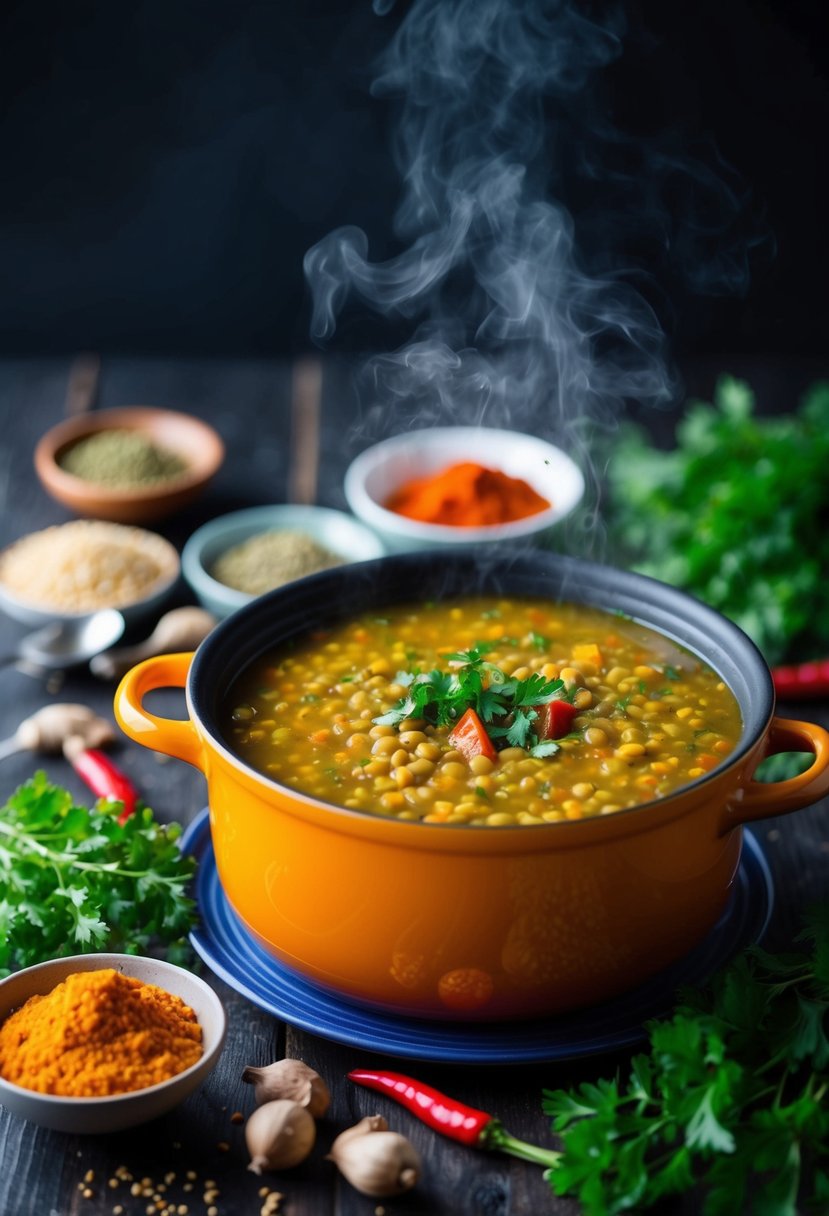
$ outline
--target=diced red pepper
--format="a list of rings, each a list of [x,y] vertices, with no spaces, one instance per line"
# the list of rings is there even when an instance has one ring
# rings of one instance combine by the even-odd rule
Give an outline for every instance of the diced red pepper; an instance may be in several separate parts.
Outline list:
[[[478,755],[483,755],[494,761],[497,756],[497,752],[480,718],[473,708],[468,708],[449,734],[449,739],[453,747],[460,752],[467,761]]]
[[[545,704],[535,707],[537,717],[533,723],[534,730],[539,740],[547,740],[560,738],[570,733],[573,720],[578,712],[575,706],[564,700],[554,700]]]

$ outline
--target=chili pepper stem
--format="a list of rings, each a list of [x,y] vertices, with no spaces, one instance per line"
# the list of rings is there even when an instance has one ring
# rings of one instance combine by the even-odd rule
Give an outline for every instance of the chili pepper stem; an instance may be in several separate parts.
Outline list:
[[[481,1147],[488,1149],[496,1149],[515,1157],[529,1162],[554,1168],[558,1165],[563,1154],[557,1151],[543,1148],[518,1139],[506,1130],[498,1121],[493,1119],[483,1129],[480,1140]]]

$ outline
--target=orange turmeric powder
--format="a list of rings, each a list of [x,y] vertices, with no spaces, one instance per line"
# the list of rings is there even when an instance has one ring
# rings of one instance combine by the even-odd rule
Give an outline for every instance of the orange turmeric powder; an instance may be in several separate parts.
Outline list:
[[[71,974],[48,994],[33,996],[0,1026],[0,1077],[30,1090],[56,1095],[94,1098],[137,1090],[168,1080],[193,1064],[202,1056],[202,1032],[194,1011],[177,996],[110,968]]]
[[[514,521],[536,513],[550,507],[550,502],[539,494],[525,481],[473,462],[458,462],[430,476],[413,479],[402,486],[385,504],[388,509],[412,519],[427,523],[465,527],[478,527]]]

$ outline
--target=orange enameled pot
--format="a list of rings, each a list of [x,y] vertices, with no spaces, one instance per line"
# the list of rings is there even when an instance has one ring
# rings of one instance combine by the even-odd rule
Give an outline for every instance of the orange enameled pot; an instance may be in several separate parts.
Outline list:
[[[829,734],[818,726],[774,718],[774,692],[768,668],[754,644],[732,623],[682,592],[647,578],[538,551],[512,557],[471,553],[401,555],[329,570],[264,595],[222,622],[195,653],[153,658],[130,671],[116,692],[116,715],[125,732],[139,743],[197,765],[207,778],[212,837],[220,879],[230,903],[255,937],[284,965],[343,997],[392,1012],[429,1017],[500,1018],[548,1014],[604,1000],[641,982],[690,950],[712,929],[729,899],[739,862],[743,824],[802,808],[829,793]],[[221,734],[219,712],[232,681],[260,654],[324,622],[398,602],[456,596],[474,592],[568,600],[626,613],[700,656],[726,680],[740,703],[744,725],[740,743],[718,768],[667,798],[603,817],[523,827],[478,827],[407,822],[344,809],[279,784],[249,767],[233,753]],[[791,750],[814,753],[809,770],[791,780],[766,785],[751,780],[755,767],[768,754]],[[142,707],[146,693],[161,686],[186,687],[189,720],[162,719]]]

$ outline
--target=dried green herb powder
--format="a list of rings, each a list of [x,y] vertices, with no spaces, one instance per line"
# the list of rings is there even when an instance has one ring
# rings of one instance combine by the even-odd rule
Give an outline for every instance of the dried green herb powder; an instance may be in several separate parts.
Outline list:
[[[58,464],[65,471],[86,481],[116,489],[131,489],[149,486],[178,478],[187,470],[187,464],[180,456],[158,445],[146,436],[136,431],[116,428],[95,433],[76,441],[59,456]]]
[[[273,531],[259,534],[227,550],[215,563],[210,572],[215,579],[232,588],[255,596],[289,582],[320,570],[342,564],[342,559],[316,542],[312,537],[297,531]]]

